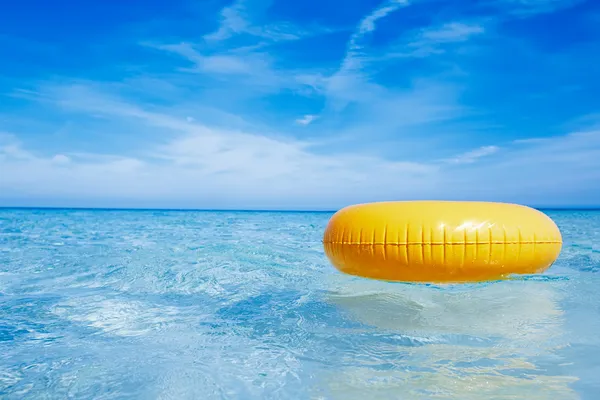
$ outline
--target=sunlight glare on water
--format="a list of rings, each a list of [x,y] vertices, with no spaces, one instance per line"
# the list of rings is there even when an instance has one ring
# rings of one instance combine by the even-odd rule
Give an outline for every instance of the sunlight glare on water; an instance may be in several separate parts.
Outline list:
[[[433,286],[377,282],[339,274],[326,260],[320,240],[331,213],[62,210],[33,210],[5,209],[0,212],[0,399],[361,399],[581,399],[600,398],[600,275],[600,211],[546,211],[560,226],[565,243],[559,260],[545,275],[476,285]]]

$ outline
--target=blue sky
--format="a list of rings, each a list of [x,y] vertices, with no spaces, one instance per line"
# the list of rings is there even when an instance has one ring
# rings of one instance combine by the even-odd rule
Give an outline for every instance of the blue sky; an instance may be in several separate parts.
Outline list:
[[[600,3],[564,0],[404,1],[312,0],[297,2],[278,0],[215,1],[154,0],[59,2],[25,0],[4,4],[0,19],[0,206],[35,206],[332,209],[360,201],[431,199],[509,201],[538,206],[600,206]]]

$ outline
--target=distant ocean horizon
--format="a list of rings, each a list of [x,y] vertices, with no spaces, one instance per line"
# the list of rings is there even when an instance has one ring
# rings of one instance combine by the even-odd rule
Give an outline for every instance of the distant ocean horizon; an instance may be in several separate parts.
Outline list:
[[[259,208],[254,209],[250,208],[203,208],[159,207],[98,207],[76,206],[0,206],[0,210],[16,209],[29,210],[78,210],[101,211],[174,211],[213,212],[263,212],[267,213],[274,212],[307,213],[334,213],[343,207],[336,209],[287,209],[283,208],[279,209]],[[536,206],[525,204],[524,205],[542,211],[600,211],[600,205],[596,206]]]

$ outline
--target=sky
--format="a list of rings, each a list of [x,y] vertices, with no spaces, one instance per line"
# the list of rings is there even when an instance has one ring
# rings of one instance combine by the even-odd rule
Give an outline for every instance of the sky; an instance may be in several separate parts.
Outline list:
[[[513,202],[539,207],[600,207],[600,2],[592,0],[491,0],[473,1],[399,0],[378,1],[364,0],[240,0],[236,1],[194,0],[63,1],[25,0],[5,3],[0,20],[0,206],[334,210],[352,203],[393,200],[476,200]]]

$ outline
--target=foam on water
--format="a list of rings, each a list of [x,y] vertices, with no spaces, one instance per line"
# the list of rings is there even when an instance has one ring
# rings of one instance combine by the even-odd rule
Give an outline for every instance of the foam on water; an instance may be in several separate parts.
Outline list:
[[[322,233],[331,213],[284,213],[73,210],[0,210],[0,397],[8,399],[39,398],[50,399],[366,399],[490,398],[572,399],[600,397],[600,247],[600,211],[547,211],[562,230],[565,244],[559,261],[544,275],[475,285],[436,286],[383,283],[342,275],[328,264],[321,247]]]

